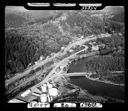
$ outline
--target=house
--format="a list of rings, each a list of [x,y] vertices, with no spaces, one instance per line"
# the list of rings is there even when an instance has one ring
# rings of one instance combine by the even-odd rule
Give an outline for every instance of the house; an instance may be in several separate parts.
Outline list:
[[[37,62],[34,63],[37,64]]]
[[[41,91],[44,93],[47,92],[47,84],[43,84],[41,87]]]
[[[65,47],[61,47],[61,50],[64,50]]]
[[[99,50],[99,47],[97,46],[92,46],[92,51],[95,50]]]
[[[28,67],[29,67],[33,64],[31,62],[29,65],[28,63]]]
[[[29,95],[31,92],[31,90],[28,90],[24,92],[21,94],[21,97],[25,97]]]
[[[85,37],[82,35],[81,38],[82,39]]]
[[[58,91],[57,88],[50,88],[49,91],[49,95],[54,97],[58,95]]]
[[[52,83],[47,82],[47,84],[48,88],[52,88],[53,87]]]
[[[44,58],[44,56],[42,56],[41,55],[40,60],[43,60]]]
[[[69,52],[74,52],[74,50],[70,49]]]
[[[41,102],[44,103],[48,101],[48,99],[47,94],[43,93],[45,94],[41,94],[40,99]]]

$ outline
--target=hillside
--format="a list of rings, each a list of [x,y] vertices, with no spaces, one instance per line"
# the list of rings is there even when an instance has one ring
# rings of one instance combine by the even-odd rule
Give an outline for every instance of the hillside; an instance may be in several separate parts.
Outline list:
[[[112,20],[123,23],[126,22],[123,20],[125,20],[124,16],[125,18],[124,13],[125,12],[121,12],[116,14],[115,14],[113,18],[112,19]]]
[[[30,24],[28,25],[33,24],[39,22],[45,23],[46,22],[52,19],[57,16],[59,15],[57,14],[61,13],[57,11],[53,11],[51,10],[52,11],[46,10],[48,11],[40,10],[37,11],[33,10],[27,11],[23,11],[15,9],[14,11],[14,9],[12,10],[13,7],[9,7],[9,8],[7,7],[5,11],[6,11],[5,14],[5,24],[6,28],[12,27],[15,28],[25,25]]]
[[[123,29],[124,31],[124,24],[121,24],[117,22],[114,22],[110,20],[106,17],[106,23],[105,22],[103,18],[98,16],[91,16],[92,14],[88,12],[74,11],[56,11],[56,14],[47,11],[45,12],[38,12],[37,14],[33,14],[37,12],[31,12],[32,14],[28,18],[34,18],[33,15],[36,18],[35,21],[27,20],[23,16],[19,16],[16,14],[8,14],[5,18],[5,24],[10,27],[19,27],[12,30],[6,30],[5,37],[5,58],[6,56],[5,63],[6,75],[10,76],[9,77],[9,78],[15,74],[15,73],[24,71],[30,63],[32,64],[39,59],[42,55],[45,57],[49,56],[53,53],[60,51],[62,46],[64,46],[68,45],[71,41],[76,40],[80,38],[80,35],[84,35],[85,37],[89,35],[95,34],[99,34],[114,31],[121,32],[121,34]],[[27,22],[28,23],[21,27],[20,26]],[[105,29],[105,24],[108,24],[107,25],[107,29]],[[45,19],[41,17],[45,16]],[[27,15],[28,13],[29,12],[25,13]],[[47,17],[47,13],[48,12],[48,15]],[[50,16],[53,15],[55,16]]]
[[[11,14],[13,13],[5,15],[5,28],[13,27],[14,28],[20,27],[27,21],[26,18],[25,18],[22,16],[16,15],[18,14]]]

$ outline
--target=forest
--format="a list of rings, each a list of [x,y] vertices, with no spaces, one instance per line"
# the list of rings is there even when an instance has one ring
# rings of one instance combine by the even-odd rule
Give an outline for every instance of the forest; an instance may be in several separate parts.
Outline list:
[[[44,58],[48,56],[49,55],[54,52],[54,53],[58,52],[61,48],[62,45],[65,45],[70,42],[70,38],[66,37],[63,37],[63,36],[59,38],[57,35],[55,39],[54,36],[46,34],[42,34],[41,37],[34,31],[32,33],[34,34],[31,34],[31,32],[27,35],[23,33],[19,33],[18,31],[14,29],[13,31],[7,31],[5,34],[5,69],[7,78],[13,77],[12,76],[16,73],[23,72],[31,62],[32,66],[33,65],[35,61],[39,60],[40,56],[44,55]]]
[[[124,83],[125,79],[124,81],[125,62],[125,52],[124,54],[125,50],[125,39],[123,35],[113,34],[112,33],[112,37],[108,38],[98,38],[96,41],[97,44],[105,44],[105,47],[100,47],[99,51],[99,55],[93,56],[95,57],[90,57],[87,59],[85,60],[84,58],[85,64],[83,68],[83,71],[96,73],[97,74],[100,76],[100,79],[106,79],[112,81],[116,83]],[[120,73],[116,73],[117,72],[121,72]],[[114,72],[115,72],[115,73],[111,73]]]
[[[56,16],[52,18],[53,17],[49,17],[44,19],[38,19],[38,21],[28,23],[24,26],[20,27],[20,29],[14,28],[16,29],[9,30],[5,30],[5,77],[8,78],[12,77],[15,73],[19,73],[24,71],[30,63],[34,64],[35,61],[39,60],[40,56],[44,56],[44,58],[53,53],[60,51],[61,47],[67,45],[79,34],[86,36],[94,34],[99,34],[108,32],[109,29],[112,33],[112,31],[121,32],[123,35],[121,36],[112,34],[112,38],[105,40],[107,39],[99,39],[98,42],[103,43],[107,44],[105,45],[108,53],[108,49],[113,50],[115,48],[120,50],[112,53],[112,57],[108,57],[104,56],[103,58],[100,58],[100,60],[104,58],[105,59],[109,59],[114,62],[114,64],[118,63],[119,62],[124,60],[123,57],[113,57],[114,55],[117,56],[121,55],[125,52],[123,52],[122,48],[124,48],[124,24],[122,23],[115,22],[114,20],[107,19],[106,22],[102,19],[98,17],[92,17],[91,14],[83,12],[78,11],[68,12],[69,11],[65,12],[68,14],[67,19],[62,21],[61,19],[59,22],[61,24],[59,24],[62,29],[61,31],[58,25],[58,24],[51,23],[53,22],[48,23],[49,20],[55,21],[57,18],[62,16],[62,13],[60,13]],[[101,51],[101,55],[104,55],[105,49],[101,48],[100,53]],[[112,70],[114,69],[116,65],[114,65],[112,69],[106,68],[107,71],[107,69]],[[105,30],[105,25],[107,26],[107,30]],[[106,67],[108,64],[107,62],[105,66],[102,67]],[[121,65],[124,63],[120,64]]]

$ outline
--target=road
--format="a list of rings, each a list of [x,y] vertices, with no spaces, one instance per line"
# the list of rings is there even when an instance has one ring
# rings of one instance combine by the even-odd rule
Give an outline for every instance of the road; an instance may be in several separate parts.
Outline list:
[[[56,57],[61,55],[65,55],[69,49],[76,46],[77,45],[81,45],[88,41],[93,40],[99,38],[108,37],[112,36],[109,34],[102,34],[98,36],[91,35],[93,36],[89,36],[85,38],[68,45],[64,50],[63,53],[60,52],[49,58],[41,62],[39,62],[31,67],[27,70],[24,72],[13,78],[8,81],[5,82],[8,84],[9,84],[13,82],[17,79],[27,75],[32,69],[35,69],[43,65],[49,61],[53,60]],[[83,51],[88,49],[88,46],[84,45],[85,48],[79,51],[74,53],[75,54],[72,54],[60,61],[61,62],[56,63],[56,65],[51,71],[43,80],[44,81],[42,81],[36,85],[30,88],[34,91],[35,88],[42,85],[43,83],[47,82],[51,79],[60,75],[61,75],[63,69],[60,70],[62,71],[58,72],[60,73],[56,72],[56,69],[63,65],[64,68],[68,63],[71,58],[75,58],[77,55],[79,53]],[[18,86],[13,89],[13,90],[17,90],[15,89],[19,88],[32,80],[41,74],[41,72],[38,72],[36,75],[29,79],[25,82]],[[95,52],[93,53],[94,52],[90,53],[89,53],[85,55],[85,57],[90,56],[94,54],[95,56]]]
[[[6,86],[7,85],[10,84],[16,80],[21,78],[27,75],[27,73],[28,75],[31,70],[35,70],[37,68],[42,66],[48,62],[51,61],[56,57],[60,55],[62,55],[66,54],[67,51],[72,47],[76,46],[77,45],[81,45],[88,41],[93,40],[99,38],[108,37],[112,36],[109,34],[99,34],[101,35],[97,36],[92,35],[80,40],[68,45],[67,48],[66,46],[63,53],[60,52],[51,57],[46,59],[41,62],[39,62],[36,64],[35,64],[28,69],[22,73],[15,74],[17,75],[15,76],[14,77],[10,79],[5,81]]]

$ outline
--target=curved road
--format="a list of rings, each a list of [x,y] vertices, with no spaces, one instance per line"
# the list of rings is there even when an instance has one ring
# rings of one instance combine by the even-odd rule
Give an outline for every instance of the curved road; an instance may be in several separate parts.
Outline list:
[[[111,35],[109,34],[102,34],[98,36],[91,35],[93,36],[89,36],[84,39],[81,40],[68,45],[64,50],[64,51],[65,52],[61,53],[60,52],[49,58],[29,68],[29,69],[22,73],[17,75],[17,76],[5,82],[8,84],[12,83],[13,82],[17,79],[27,75],[31,70],[31,69],[35,69],[43,65],[49,61],[54,59],[56,57],[61,54],[62,55],[65,55],[70,49],[71,48],[77,45],[81,45],[82,47],[82,45],[85,47],[85,48],[75,53],[70,55],[59,62],[55,64],[57,65],[52,69],[52,71],[42,80],[44,81],[42,81],[36,85],[30,88],[30,90],[31,88],[33,92],[35,88],[42,85],[43,83],[48,82],[48,81],[56,76],[56,77],[60,75],[62,75],[60,74],[64,71],[61,69],[62,70],[58,73],[57,71],[56,73],[56,69],[60,67],[61,66],[65,67],[65,65],[66,67],[70,59],[77,57],[77,54],[88,49],[88,46],[84,45],[83,44],[86,42],[99,38],[107,37],[111,37]],[[29,82],[41,74],[41,71],[39,75],[39,73],[34,76],[29,80],[28,80],[24,83],[14,88],[13,90],[15,90],[20,87],[26,84],[26,82]],[[92,52],[87,54],[86,53],[85,58],[86,56],[95,55],[96,52]]]

